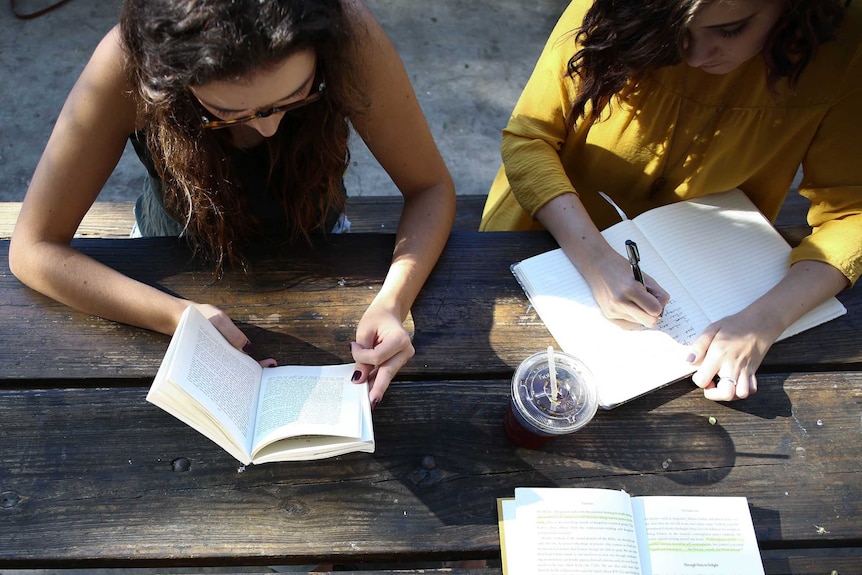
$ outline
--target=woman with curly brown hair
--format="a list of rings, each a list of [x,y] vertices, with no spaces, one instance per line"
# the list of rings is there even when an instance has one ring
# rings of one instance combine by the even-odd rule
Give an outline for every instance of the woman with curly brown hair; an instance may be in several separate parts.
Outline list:
[[[598,194],[603,191],[630,217],[664,204],[740,188],[767,217],[775,218],[801,164],[803,172],[799,192],[812,201],[808,219],[815,231],[793,250],[787,275],[773,289],[745,309],[710,325],[692,346],[688,360],[697,367],[692,380],[714,400],[741,399],[757,391],[756,371],[767,351],[786,327],[813,307],[855,282],[862,273],[862,150],[862,6],[842,0],[574,0],[558,22],[502,135],[503,164],[492,186],[483,215],[482,230],[547,229],[587,281],[605,317],[647,327],[655,326],[669,295],[649,277],[644,285],[634,280],[629,262],[609,246],[599,232],[620,219],[613,207]],[[739,274],[758,274],[740,261]]]
[[[250,341],[221,310],[212,305],[181,299],[131,279],[81,254],[69,245],[76,229],[119,159],[129,137],[149,173],[144,192],[136,205],[136,233],[143,235],[183,235],[221,271],[224,266],[246,263],[244,247],[263,241],[279,244],[309,241],[313,235],[343,230],[348,224],[344,216],[345,192],[342,180],[349,159],[348,142],[351,124],[405,196],[392,262],[382,288],[360,319],[351,351],[357,363],[356,382],[369,381],[372,404],[380,400],[394,375],[415,352],[402,322],[444,246],[454,218],[454,186],[425,121],[399,56],[378,23],[360,0],[126,0],[117,26],[100,43],[68,98],[30,184],[10,246],[10,266],[15,275],[31,287],[73,307],[102,317],[170,334],[186,306],[197,305],[234,346],[249,351]]]

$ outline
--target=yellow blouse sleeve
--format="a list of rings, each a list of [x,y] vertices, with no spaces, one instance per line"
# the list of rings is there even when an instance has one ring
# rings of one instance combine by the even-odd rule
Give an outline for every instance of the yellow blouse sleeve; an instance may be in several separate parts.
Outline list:
[[[577,0],[570,4],[559,20],[550,36],[533,72],[518,101],[502,136],[501,150],[505,172],[513,193],[525,211],[532,215],[553,198],[567,192],[575,192],[562,166],[559,153],[568,135],[567,124],[574,92],[574,82],[566,75],[567,63],[576,51],[575,33],[581,24],[589,2]]]
[[[860,138],[862,131],[862,47],[859,47],[845,77],[845,85],[838,92],[844,94],[828,112],[821,123],[803,161],[803,179],[799,189],[800,193],[811,201],[807,222],[814,228],[812,234],[803,240],[792,252],[791,263],[806,260],[822,261],[839,269],[854,284],[862,274],[862,144]]]

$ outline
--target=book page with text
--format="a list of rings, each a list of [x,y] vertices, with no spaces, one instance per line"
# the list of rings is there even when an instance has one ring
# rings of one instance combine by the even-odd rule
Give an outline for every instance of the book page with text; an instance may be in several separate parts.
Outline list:
[[[515,493],[515,522],[517,526],[518,539],[506,538],[508,556],[521,555],[523,572],[510,571],[511,575],[526,573],[533,575],[591,575],[597,573],[613,573],[617,575],[641,575],[638,547],[629,496],[621,491],[585,488],[516,488]]]
[[[263,369],[262,374],[253,453],[264,445],[284,438],[302,435],[318,435],[360,438],[362,434],[362,399],[367,403],[368,390],[366,385],[357,385],[350,381],[355,368],[354,364],[326,366],[283,366]]]
[[[636,521],[640,528],[638,535],[644,575],[733,575],[741,573],[748,575],[763,575],[764,571],[746,498],[742,497],[652,496],[632,498],[632,507]]]
[[[662,318],[655,329],[625,329],[607,319],[598,306],[585,279],[560,249],[529,258],[513,266],[512,270],[520,282],[534,307],[562,350],[584,361],[595,377],[599,391],[599,403],[604,408],[610,408],[691,374],[695,370],[685,360],[689,352],[687,347],[708,323],[707,319],[638,229],[627,220],[601,232],[612,247],[624,256],[626,239],[630,239],[638,243],[643,271],[655,279],[672,296]]]
[[[250,450],[261,368],[255,360],[232,346],[211,323],[191,305],[184,313],[172,341],[172,346],[176,340],[175,351],[166,355],[164,372],[160,371],[170,383],[178,387],[204,410],[206,418],[227,435],[248,454]],[[168,400],[173,405],[165,406],[158,402],[152,401],[226,448],[221,440],[210,436],[201,425],[205,421],[200,414],[188,408],[188,402],[171,393],[157,377],[150,394],[161,392],[160,401]],[[183,411],[187,411],[188,415],[183,416]]]
[[[652,209],[633,219],[712,322],[742,310],[777,284],[787,272],[791,248],[772,225],[739,189]],[[836,299],[832,298],[802,318],[782,335],[782,339],[847,311]]]

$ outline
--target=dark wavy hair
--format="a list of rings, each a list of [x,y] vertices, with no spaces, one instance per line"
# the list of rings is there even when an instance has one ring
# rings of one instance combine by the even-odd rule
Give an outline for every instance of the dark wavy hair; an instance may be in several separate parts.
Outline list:
[[[592,108],[589,114],[594,119],[631,80],[635,82],[650,70],[680,63],[683,59],[682,47],[686,29],[698,9],[711,0],[596,0],[585,15],[582,25],[573,35],[580,48],[568,62],[567,75],[580,81],[579,93],[573,105],[571,123],[587,116],[587,107]],[[768,84],[773,90],[779,80],[786,78],[790,87],[794,85],[820,45],[834,38],[850,0],[782,0],[787,6],[767,40],[762,53],[768,69]]]
[[[275,136],[266,140],[271,168],[267,180],[267,192],[274,195],[284,208],[290,242],[305,238],[322,227],[328,211],[344,209],[343,177],[349,158],[349,126],[347,118],[365,106],[354,70],[354,30],[340,0],[125,0],[121,13],[120,26],[130,80],[140,103],[146,141],[163,184],[165,206],[170,214],[185,226],[185,235],[221,269],[227,263],[243,262],[243,248],[258,238],[262,227],[252,214],[228,156],[229,130],[205,131],[201,126],[199,105],[188,88],[216,81],[246,78],[274,67],[299,51],[310,49],[316,53],[318,71],[325,77],[326,97],[302,109],[301,113],[286,116]]]

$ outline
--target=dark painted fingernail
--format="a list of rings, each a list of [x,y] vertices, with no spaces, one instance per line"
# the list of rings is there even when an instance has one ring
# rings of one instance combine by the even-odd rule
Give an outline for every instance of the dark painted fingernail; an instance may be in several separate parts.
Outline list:
[[[357,370],[353,372],[352,381],[356,382],[357,381],[360,379],[362,374],[361,371]]]
[[[379,397],[378,399],[373,400],[371,405],[372,409],[374,409],[379,405],[380,401]]]
[[[243,347],[242,346],[242,351],[247,354],[250,354],[252,350],[252,345],[250,341],[247,341]]]

